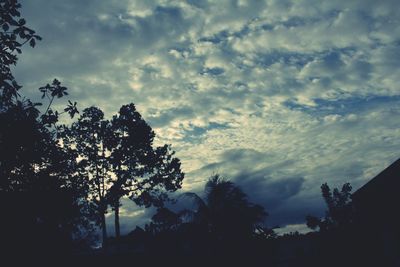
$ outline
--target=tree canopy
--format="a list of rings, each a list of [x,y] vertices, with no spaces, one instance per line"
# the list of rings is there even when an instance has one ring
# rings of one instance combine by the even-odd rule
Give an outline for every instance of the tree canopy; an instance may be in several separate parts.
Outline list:
[[[82,115],[70,126],[63,125],[61,135],[64,149],[78,159],[76,171],[82,174],[86,174],[86,181],[89,191],[89,198],[96,205],[103,234],[103,240],[107,239],[105,214],[109,205],[113,208],[115,215],[115,226],[116,236],[120,236],[119,221],[119,213],[120,199],[126,195],[138,205],[148,207],[152,205],[159,207],[168,199],[167,194],[180,188],[184,175],[180,167],[180,162],[178,158],[173,157],[174,152],[166,145],[159,147],[153,147],[154,132],[137,111],[134,104],[129,104],[121,107],[119,113],[110,120],[104,119],[104,114],[98,107],[91,107],[83,110]]]
[[[338,188],[334,188],[332,192],[331,188],[325,183],[321,185],[321,192],[327,206],[325,217],[321,219],[313,216],[308,215],[306,218],[308,228],[315,229],[319,228],[320,231],[324,231],[346,227],[352,222],[353,218],[353,208],[351,198],[351,192],[352,188],[349,183],[345,183],[340,190]]]
[[[2,0],[0,3],[0,56],[0,76],[0,107],[5,107],[18,97],[18,91],[23,87],[19,85],[15,79],[11,71],[11,66],[16,64],[18,59],[17,54],[22,54],[22,46],[27,42],[31,47],[35,47],[36,41],[41,40],[41,37],[35,33],[35,31],[27,26],[25,19],[21,17],[20,9],[21,5],[17,0]]]

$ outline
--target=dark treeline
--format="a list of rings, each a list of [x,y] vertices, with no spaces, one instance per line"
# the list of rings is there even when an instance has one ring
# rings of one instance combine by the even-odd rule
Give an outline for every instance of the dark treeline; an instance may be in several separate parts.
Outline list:
[[[363,266],[392,265],[375,234],[377,227],[366,224],[353,202],[350,183],[331,190],[326,183],[321,186],[322,196],[328,208],[324,218],[306,216],[307,226],[314,231],[307,234],[291,233],[279,236],[265,224],[268,214],[263,207],[251,202],[248,197],[237,185],[217,175],[212,176],[205,185],[203,197],[191,192],[182,193],[177,200],[195,203],[190,209],[178,210],[168,209],[168,203],[173,200],[170,193],[180,189],[184,178],[180,160],[176,157],[170,145],[155,146],[154,141],[155,133],[132,104],[123,105],[116,114],[109,119],[105,118],[103,111],[94,106],[79,111],[76,103],[68,100],[62,112],[54,109],[54,101],[63,101],[68,95],[68,89],[56,79],[39,89],[43,102],[34,102],[22,96],[21,87],[14,78],[11,70],[24,45],[34,46],[42,38],[27,26],[19,11],[21,5],[15,0],[0,0],[0,56],[1,66],[0,99],[0,206],[3,215],[0,221],[1,257],[17,260],[38,260],[55,259],[59,262],[69,259],[72,263],[113,265],[127,262],[136,263],[143,261],[148,264],[158,262],[171,263],[238,264],[272,266]],[[157,211],[145,228],[136,227],[129,234],[121,235],[119,218],[121,198],[128,198],[141,207],[156,207]],[[107,232],[106,216],[108,212],[114,212],[115,228],[111,238]],[[71,117],[71,124],[61,124],[63,116]],[[93,244],[101,240],[101,249],[93,248]]]

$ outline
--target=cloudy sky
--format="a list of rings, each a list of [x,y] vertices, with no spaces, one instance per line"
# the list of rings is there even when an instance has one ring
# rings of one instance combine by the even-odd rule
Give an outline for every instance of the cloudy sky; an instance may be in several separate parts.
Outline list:
[[[78,101],[80,109],[93,105],[101,107],[109,117],[124,104],[133,102],[158,135],[157,143],[171,143],[182,163],[186,174],[183,189],[200,192],[208,176],[218,172],[240,185],[252,200],[265,206],[270,214],[269,225],[288,225],[287,229],[299,229],[307,213],[322,215],[324,209],[319,187],[324,181],[335,187],[349,181],[357,189],[400,156],[400,92],[399,88],[400,66],[400,0],[374,0],[300,0],[296,1],[276,0],[189,0],[185,1],[93,0],[22,0],[22,14],[43,39],[34,49],[26,47],[15,71],[17,79],[25,87],[25,93],[33,98],[38,97],[37,88],[55,78],[59,79],[70,89],[70,99]],[[127,205],[123,210],[122,230],[129,231],[138,223],[143,223],[151,212]]]

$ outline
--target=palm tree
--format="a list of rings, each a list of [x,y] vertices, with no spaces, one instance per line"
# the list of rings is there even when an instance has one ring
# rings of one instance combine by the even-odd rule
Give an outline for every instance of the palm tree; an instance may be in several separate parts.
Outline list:
[[[209,233],[220,240],[225,240],[235,238],[244,238],[251,237],[256,229],[261,225],[268,214],[262,206],[251,203],[248,199],[246,194],[236,185],[232,182],[224,179],[218,174],[209,178],[205,186],[205,196],[204,200],[196,194],[189,192],[182,195],[193,199],[197,207],[195,210],[185,210],[181,212],[181,215],[190,221],[207,227]]]

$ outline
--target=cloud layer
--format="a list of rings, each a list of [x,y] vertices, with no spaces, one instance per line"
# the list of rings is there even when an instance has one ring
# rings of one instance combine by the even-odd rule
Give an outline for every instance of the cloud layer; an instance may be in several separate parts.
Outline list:
[[[158,142],[172,144],[183,164],[187,177],[184,183],[184,190],[200,191],[209,175],[217,171],[234,180],[256,201],[264,205],[270,213],[270,224],[300,224],[307,213],[322,214],[324,208],[318,187],[325,181],[336,187],[348,181],[358,188],[399,156],[400,93],[398,82],[400,75],[400,1],[364,1],[344,1],[221,0],[215,1],[131,1],[127,0],[101,1],[65,1],[23,0],[23,15],[31,25],[45,39],[34,49],[26,48],[16,69],[16,76],[25,87],[26,94],[35,95],[33,90],[57,76],[70,88],[72,98],[78,101],[80,106],[99,105],[110,117],[122,104],[133,102],[158,135]]]

